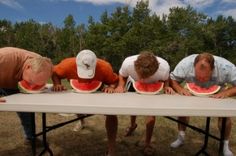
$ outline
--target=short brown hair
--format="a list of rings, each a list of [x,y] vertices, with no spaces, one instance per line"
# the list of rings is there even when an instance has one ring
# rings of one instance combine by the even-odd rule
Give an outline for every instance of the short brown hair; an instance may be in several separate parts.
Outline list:
[[[137,59],[134,63],[135,65],[135,69],[138,74],[141,78],[147,78],[151,76],[156,72],[159,67],[159,63],[155,55],[151,52],[147,51],[142,51],[144,52],[141,52]]]
[[[194,61],[194,66],[196,66],[196,65],[199,61],[203,60],[209,64],[211,69],[213,70],[214,68],[214,58],[212,54],[208,53],[204,52],[206,53],[202,53],[197,56]]]

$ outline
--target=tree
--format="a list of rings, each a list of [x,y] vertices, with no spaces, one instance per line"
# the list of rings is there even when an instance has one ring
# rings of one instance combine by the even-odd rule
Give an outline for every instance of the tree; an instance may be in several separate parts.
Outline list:
[[[150,10],[148,7],[148,1],[139,1],[141,2],[137,2],[136,6],[133,10],[131,21],[131,23],[129,31],[125,34],[124,39],[126,44],[127,50],[127,55],[131,55],[136,54],[143,50],[148,50],[149,46],[149,45],[153,40],[155,38],[152,29],[153,31],[151,24]]]
[[[68,57],[76,56],[80,48],[79,49],[79,44],[77,44],[79,41],[79,39],[76,33],[75,23],[74,19],[72,15],[69,15],[65,18],[64,22],[64,26],[63,28],[58,30],[56,34],[56,42],[59,46],[57,49],[59,50],[57,56],[61,59]]]
[[[41,44],[40,52],[42,52],[44,56],[46,56],[50,58],[55,59],[56,47],[57,46],[56,43],[56,33],[57,29],[50,23],[46,23],[48,24],[42,24],[39,30],[40,38],[40,46]]]
[[[77,25],[72,15],[68,15],[64,20],[64,25],[61,29],[49,23],[41,24],[31,19],[24,22],[18,22],[14,24],[6,20],[0,20],[0,47],[9,46],[14,46],[34,51],[53,59],[54,63],[58,63],[62,59],[69,57],[76,56],[78,52],[84,49],[90,49],[95,52],[98,57],[108,60],[116,71],[118,71],[124,58],[128,56],[137,54],[141,51],[146,50],[150,50],[159,56],[165,58],[173,67],[184,57],[193,53],[199,53],[205,51],[216,55],[223,56],[236,64],[236,21],[231,17],[218,16],[216,19],[210,18],[203,14],[198,12],[189,6],[186,8],[174,7],[170,9],[170,15],[163,14],[161,18],[149,10],[149,2],[142,0],[137,2],[136,6],[132,9],[127,6],[117,7],[110,15],[106,10],[101,16],[99,21],[95,22],[92,16],[89,17],[87,26],[83,24]]]
[[[110,61],[117,72],[122,62],[122,61],[127,54],[127,51],[128,47],[127,47],[125,42],[124,37],[129,30],[130,29],[131,21],[130,12],[127,6],[126,6],[122,8],[121,7],[117,7],[116,11],[112,13],[110,18],[108,19],[106,23],[102,23],[105,25],[106,25],[107,30],[106,34],[107,33],[104,45],[104,47],[102,50],[103,56],[106,56],[106,59]]]
[[[85,47],[85,39],[87,31],[84,24],[81,24],[77,26],[76,29],[76,36],[78,37],[79,41],[79,51],[83,50]]]
[[[25,49],[30,50],[37,52],[40,52],[41,46],[39,28],[40,30],[40,24],[35,21],[31,19],[25,22],[16,23],[14,27],[15,33],[15,46]]]
[[[10,46],[14,45],[14,32],[11,22],[4,19],[5,20],[0,20],[0,47],[5,46]]]
[[[204,14],[198,13],[194,10],[193,9],[192,7],[188,6],[187,8],[183,8],[175,7],[170,9],[170,13],[168,17],[167,23],[169,38],[166,43],[167,43],[166,48],[167,46],[166,52],[169,53],[168,56],[171,56],[170,64],[174,64],[175,65],[184,57],[189,55],[193,53],[197,53],[201,52],[204,48],[204,42],[202,38],[202,33],[201,28],[206,20],[206,16]],[[176,47],[173,52],[168,50],[174,49],[169,47]]]
[[[102,53],[104,46],[105,48],[105,43],[107,38],[108,32],[107,26],[104,24],[98,22],[94,22],[93,18],[90,15],[89,19],[88,30],[85,37],[85,48],[90,49],[95,52],[98,57],[104,56],[103,55],[103,51]],[[105,13],[103,15],[107,13],[105,11]]]
[[[204,28],[205,35],[205,39],[209,46],[210,45],[212,46],[210,47],[208,48],[211,49],[213,53],[220,56],[224,56],[225,54],[225,50],[226,50],[228,46],[228,41],[230,36],[229,29],[228,20],[221,15],[220,16],[219,15],[215,21],[211,18],[208,21],[205,27]]]

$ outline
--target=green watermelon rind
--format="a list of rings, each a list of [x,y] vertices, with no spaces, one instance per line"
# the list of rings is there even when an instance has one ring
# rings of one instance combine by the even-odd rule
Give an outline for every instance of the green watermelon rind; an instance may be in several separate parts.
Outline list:
[[[161,87],[157,90],[154,92],[144,91],[140,91],[140,90],[136,88],[135,83],[137,83],[133,81],[132,85],[133,83],[133,86],[134,90],[135,88],[136,93],[148,95],[156,95],[162,93],[162,91],[164,87],[164,82],[159,82],[157,83],[161,83]]]
[[[18,89],[19,89],[21,93],[30,94],[34,94],[43,93],[46,87],[46,84],[39,89],[37,90],[32,90],[26,89],[26,88],[22,86],[21,82],[22,81],[18,82]]]
[[[98,86],[92,90],[82,90],[73,85],[73,81],[77,79],[70,79],[70,85],[72,88],[74,92],[79,93],[86,93],[84,94],[90,93],[94,93],[95,92],[101,87],[102,83],[101,81]]]
[[[220,91],[221,87],[222,86],[214,85],[212,86],[217,86],[217,90],[216,88],[214,91],[206,93],[202,93],[194,91],[190,86],[190,84],[194,84],[192,83],[186,83],[185,85],[185,89],[186,87],[190,92],[192,94],[196,96],[209,96],[214,94]]]

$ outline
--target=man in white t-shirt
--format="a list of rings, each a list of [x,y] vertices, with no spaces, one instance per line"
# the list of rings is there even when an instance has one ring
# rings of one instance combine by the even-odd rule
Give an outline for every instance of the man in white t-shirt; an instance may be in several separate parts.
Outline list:
[[[117,87],[114,92],[121,93],[122,93],[126,91],[126,87],[125,86],[127,82],[128,77],[130,77],[136,81],[141,81],[145,83],[153,83],[158,81],[162,81],[165,82],[164,88],[164,92],[166,93],[173,94],[174,90],[170,87],[169,86],[169,75],[170,69],[169,65],[167,61],[159,57],[155,56],[152,52],[145,51],[140,53],[140,55],[136,55],[128,57],[124,60],[121,67],[119,71],[119,82]],[[149,116],[148,118],[147,116],[146,127],[146,136],[144,144],[144,153],[150,153],[150,151],[154,152],[154,150],[151,146],[151,139],[155,123],[155,116]],[[131,124],[127,129],[125,136],[130,136],[137,126],[136,121],[136,116],[131,116]]]

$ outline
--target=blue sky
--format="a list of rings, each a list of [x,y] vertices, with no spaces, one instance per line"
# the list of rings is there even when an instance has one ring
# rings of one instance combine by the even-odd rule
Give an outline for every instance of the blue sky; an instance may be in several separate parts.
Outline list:
[[[18,22],[25,21],[29,19],[33,19],[38,22],[42,23],[46,23],[50,22],[58,27],[63,26],[63,21],[70,13],[75,19],[77,25],[82,23],[87,24],[88,18],[89,16],[93,16],[97,22],[100,18],[100,15],[106,10],[111,13],[117,6],[128,5],[133,8],[139,0],[0,0],[0,19],[5,19],[9,20],[13,22]],[[236,21],[236,0],[149,0],[149,7],[151,11],[157,13],[158,15],[167,14],[167,16],[169,12],[169,8],[176,6],[183,7],[190,5],[195,9],[200,12],[202,12],[211,17],[215,17],[221,14],[225,16],[232,16]]]

